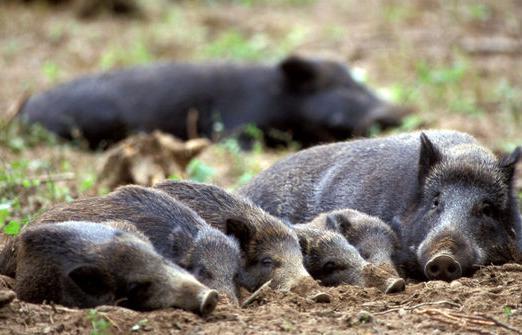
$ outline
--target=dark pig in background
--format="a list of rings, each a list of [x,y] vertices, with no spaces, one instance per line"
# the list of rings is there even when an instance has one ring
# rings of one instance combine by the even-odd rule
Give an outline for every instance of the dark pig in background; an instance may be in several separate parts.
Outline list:
[[[115,71],[83,77],[30,97],[21,107],[19,113],[22,119],[32,123],[39,123],[51,131],[65,138],[83,137],[87,140],[91,148],[103,146],[122,139],[132,133],[159,130],[172,134],[181,139],[187,139],[198,136],[216,139],[224,135],[239,134],[247,124],[254,124],[263,131],[267,145],[281,145],[281,132],[289,132],[291,139],[307,146],[320,142],[343,140],[354,134],[363,135],[373,125],[384,127],[398,125],[405,109],[388,103],[380,99],[366,87],[354,81],[346,68],[339,63],[328,61],[319,61],[293,56],[274,66],[251,65],[166,63]],[[251,139],[244,132],[241,139],[246,147]]]
[[[395,261],[408,276],[449,281],[472,273],[477,266],[506,263],[519,256],[521,220],[514,190],[515,166],[522,153],[520,146],[510,154],[498,158],[469,135],[461,132],[440,130],[429,130],[373,139],[365,139],[320,146],[301,151],[282,160],[256,177],[239,192],[270,213],[290,222],[306,222],[323,212],[345,208],[352,208],[380,218],[394,229],[400,237],[401,248]]]
[[[127,231],[121,229],[132,225],[118,221],[113,227],[112,222],[96,223],[81,221],[69,221],[49,224],[31,225],[15,238],[11,246],[15,251],[4,249],[0,258],[16,255],[14,260],[16,281],[15,288],[18,297],[22,300],[34,303],[50,302],[72,307],[88,308],[103,305],[118,305],[137,310],[149,310],[172,307],[177,307],[205,315],[213,311],[218,301],[217,292],[206,287],[185,270],[159,255],[145,236],[135,232],[132,228]],[[5,273],[6,269],[0,267],[0,272]],[[4,266],[8,262],[1,262]]]
[[[230,193],[216,186],[205,184],[190,182],[166,181],[153,186],[182,202],[199,214],[207,223],[238,239],[242,255],[242,271],[240,277],[241,284],[246,288],[253,291],[271,279],[271,286],[276,289],[287,290],[295,287],[303,281],[311,278],[303,264],[303,257],[296,233],[280,220],[272,216],[242,197]]]
[[[217,229],[211,227],[191,209],[179,201],[158,190],[139,186],[130,185],[121,187],[105,196],[87,198],[75,200],[71,203],[58,205],[45,212],[36,220],[36,224],[75,220],[86,220],[94,222],[102,222],[112,220],[124,220],[135,226],[137,230],[148,238],[158,253],[166,258],[187,268],[199,280],[206,285],[227,295],[230,301],[236,302],[237,298],[240,261],[239,247],[233,237],[227,236]]]

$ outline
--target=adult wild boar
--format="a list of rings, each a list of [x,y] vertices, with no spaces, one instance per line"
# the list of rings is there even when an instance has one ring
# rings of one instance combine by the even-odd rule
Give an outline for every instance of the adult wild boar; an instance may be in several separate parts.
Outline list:
[[[380,99],[366,87],[354,81],[345,67],[335,62],[310,60],[294,56],[286,59],[276,66],[216,64],[195,64],[173,63],[150,65],[83,77],[31,97],[20,108],[20,117],[32,123],[39,123],[51,131],[65,138],[70,138],[80,134],[93,148],[119,140],[132,133],[159,130],[170,133],[182,139],[198,136],[215,139],[221,136],[239,132],[247,124],[256,124],[266,135],[267,144],[275,144],[281,137],[270,135],[288,131],[293,139],[306,146],[319,142],[347,139],[351,134],[363,134],[373,125],[377,124],[384,127],[398,124],[403,110]]]
[[[320,146],[301,151],[279,162],[256,177],[239,192],[270,213],[292,222],[305,222],[322,212],[345,208],[352,208],[380,218],[395,229],[400,236],[401,250],[395,260],[408,276],[433,279],[452,280],[471,273],[478,265],[499,264],[513,259],[513,252],[520,249],[521,222],[513,185],[515,166],[521,155],[522,150],[519,146],[511,154],[497,158],[468,134],[454,131],[430,130],[374,139],[365,139]]]
[[[5,249],[0,254],[1,260],[16,255],[14,260],[16,281],[15,290],[19,298],[28,302],[39,303],[46,301],[73,307],[87,308],[103,305],[118,305],[138,310],[150,310],[171,307],[177,307],[203,314],[207,314],[214,310],[218,300],[217,292],[209,289],[196,280],[190,273],[159,255],[145,236],[133,231],[132,225],[118,221],[114,226],[111,222],[97,223],[78,221],[68,221],[49,224],[31,225],[15,238],[11,248],[15,250]],[[7,269],[0,268],[0,272],[5,273]],[[2,260],[1,265],[9,264]]]

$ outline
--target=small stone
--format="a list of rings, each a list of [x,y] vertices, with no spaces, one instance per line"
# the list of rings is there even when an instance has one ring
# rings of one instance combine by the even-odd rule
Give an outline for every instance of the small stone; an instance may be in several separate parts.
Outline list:
[[[322,292],[319,293],[314,295],[310,297],[310,299],[317,303],[330,303],[331,301],[331,297],[329,294]]]
[[[462,283],[456,280],[455,280],[451,282],[450,285],[451,288],[458,288],[463,286]]]
[[[404,317],[407,313],[407,312],[404,308],[400,308],[398,312],[399,316]]]

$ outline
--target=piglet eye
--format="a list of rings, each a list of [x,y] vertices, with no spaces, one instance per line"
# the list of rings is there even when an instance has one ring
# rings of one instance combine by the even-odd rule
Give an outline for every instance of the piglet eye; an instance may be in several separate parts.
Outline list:
[[[267,257],[263,257],[265,258],[262,258],[260,262],[262,266],[268,267],[272,266],[274,262],[272,259],[273,258]]]
[[[335,262],[331,261],[327,261],[323,266],[323,271],[329,273],[333,272],[335,270],[336,266]]]
[[[434,209],[438,207],[439,207],[440,203],[440,195],[438,192],[433,199],[432,202],[432,208]]]

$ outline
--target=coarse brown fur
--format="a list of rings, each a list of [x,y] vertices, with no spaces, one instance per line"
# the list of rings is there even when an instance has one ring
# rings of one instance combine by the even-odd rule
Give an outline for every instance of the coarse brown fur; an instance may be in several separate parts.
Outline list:
[[[235,236],[238,240],[242,251],[244,271],[242,277],[242,284],[251,289],[255,289],[272,278],[272,286],[280,288],[290,288],[302,279],[309,276],[302,264],[302,258],[297,237],[294,231],[280,220],[270,215],[244,198],[230,193],[216,186],[201,183],[168,181],[153,186],[184,203],[197,213],[207,222],[227,234]]]

